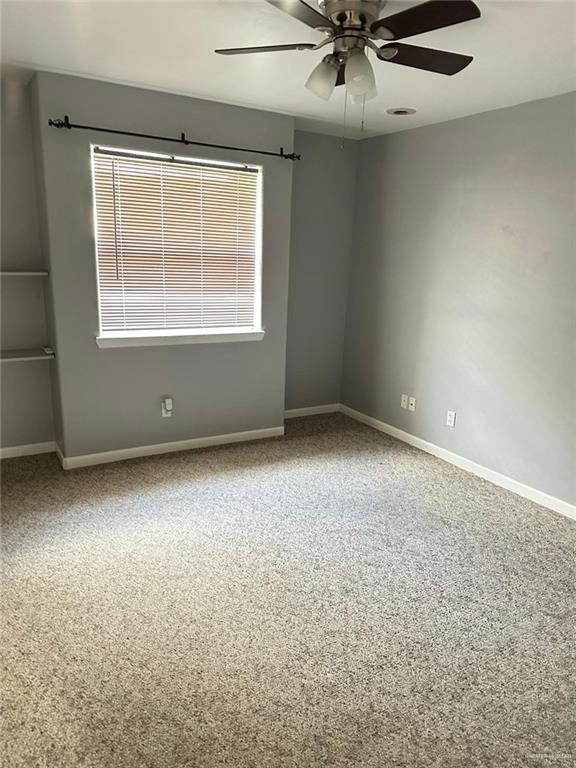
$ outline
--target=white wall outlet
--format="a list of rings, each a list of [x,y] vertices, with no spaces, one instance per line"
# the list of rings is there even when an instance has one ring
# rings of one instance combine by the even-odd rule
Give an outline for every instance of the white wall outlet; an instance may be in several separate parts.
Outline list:
[[[415,412],[416,408],[416,402],[417,402],[415,397],[410,397],[408,403],[408,410],[414,412]]]
[[[172,417],[173,413],[173,400],[171,396],[166,396],[162,398],[161,405],[161,409],[162,417],[165,418]]]
[[[454,411],[449,410],[447,411],[446,424],[447,426],[453,428],[455,427],[456,417],[456,412]]]
[[[406,409],[407,409],[408,405],[408,397],[406,394],[402,394],[401,397],[401,402],[400,404],[401,408]]]

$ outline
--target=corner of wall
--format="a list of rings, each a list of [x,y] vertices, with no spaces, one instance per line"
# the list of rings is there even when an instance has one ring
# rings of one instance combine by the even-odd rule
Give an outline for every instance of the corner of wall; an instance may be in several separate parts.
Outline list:
[[[54,302],[53,280],[51,266],[49,235],[49,223],[47,206],[45,176],[43,154],[43,140],[41,118],[40,100],[41,96],[39,83],[42,73],[36,72],[29,86],[31,99],[33,148],[36,178],[36,196],[39,216],[40,234],[40,244],[43,263],[48,271],[46,298],[46,315],[50,345],[56,350],[56,358],[50,362],[50,373],[55,444],[65,447],[65,439],[61,401],[61,390],[59,370],[58,347],[56,329]]]

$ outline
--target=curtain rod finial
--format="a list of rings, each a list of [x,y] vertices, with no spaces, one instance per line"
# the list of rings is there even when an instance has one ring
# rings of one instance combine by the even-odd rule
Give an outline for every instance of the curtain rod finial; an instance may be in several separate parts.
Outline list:
[[[52,127],[60,128],[64,128],[71,129],[73,124],[70,123],[69,116],[65,114],[64,119],[48,119],[48,125]]]
[[[285,153],[283,147],[281,147],[279,153],[279,154],[282,158],[287,159],[294,161],[299,160],[301,159],[301,155],[297,154],[293,152],[291,153]]]

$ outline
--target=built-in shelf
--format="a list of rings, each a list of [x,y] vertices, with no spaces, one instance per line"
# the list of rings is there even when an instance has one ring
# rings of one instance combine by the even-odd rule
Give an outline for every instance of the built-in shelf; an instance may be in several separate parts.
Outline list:
[[[48,271],[0,271],[0,277],[43,277],[48,276]]]
[[[36,360],[44,360],[53,359],[55,356],[54,350],[49,347],[37,347],[39,348],[20,349],[4,350],[0,351],[0,360],[3,362],[16,362]]]

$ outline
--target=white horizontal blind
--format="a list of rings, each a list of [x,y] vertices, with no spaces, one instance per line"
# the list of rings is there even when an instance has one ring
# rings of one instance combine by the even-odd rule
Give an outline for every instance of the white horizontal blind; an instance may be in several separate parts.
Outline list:
[[[259,327],[259,242],[261,169],[237,167],[118,154],[94,148],[93,166],[97,232],[97,254],[101,331],[180,329],[252,328]]]

